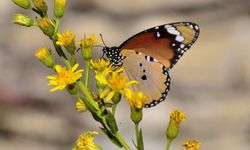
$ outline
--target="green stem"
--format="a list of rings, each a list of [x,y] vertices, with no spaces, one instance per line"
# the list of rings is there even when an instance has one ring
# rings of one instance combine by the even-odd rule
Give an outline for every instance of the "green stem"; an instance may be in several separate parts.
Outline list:
[[[86,60],[85,61],[86,68],[85,73],[85,85],[88,89],[89,88],[90,74],[90,59]]]
[[[129,146],[124,140],[119,133],[116,133],[114,136],[118,139],[121,144],[122,146],[123,144],[124,149],[127,150],[131,150],[131,148]]]
[[[53,40],[53,44],[57,52],[60,57],[67,60],[67,58],[63,51],[62,50],[61,46],[60,46],[56,44],[57,38],[57,34],[59,27],[60,23],[60,19],[56,19],[56,21],[54,33],[52,37],[51,38],[52,42]]]
[[[56,35],[58,31],[61,20],[60,18],[57,18],[56,21],[54,33],[53,38],[56,38]]]
[[[93,102],[95,102],[93,97],[92,97],[91,93],[87,87],[80,81],[78,81],[77,84],[80,88],[88,101]]]
[[[54,46],[59,56],[64,59],[68,59],[67,58],[63,51],[62,50],[61,46],[60,46],[56,44],[56,40],[52,39]]]
[[[142,134],[142,130],[139,130],[139,123],[135,123],[136,138],[137,144],[138,145],[136,145],[138,150],[143,150],[144,149],[143,138]]]
[[[73,67],[76,63],[76,56],[74,52],[72,55],[71,53],[71,64]]]
[[[166,149],[167,150],[171,149],[170,148],[170,146],[173,140],[169,139],[170,140],[167,140],[166,144],[167,142]]]
[[[139,123],[135,123],[135,127],[136,135],[137,145],[138,147],[139,139],[139,133],[140,135],[139,130]]]
[[[74,65],[71,65],[71,64],[68,60],[63,57],[61,57],[61,58],[66,66],[69,68],[70,68]]]
[[[112,113],[115,117],[115,115],[117,104],[113,104],[112,109]]]

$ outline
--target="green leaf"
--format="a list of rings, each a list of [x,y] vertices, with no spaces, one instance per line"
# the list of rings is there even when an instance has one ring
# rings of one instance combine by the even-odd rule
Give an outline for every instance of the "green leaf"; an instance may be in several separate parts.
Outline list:
[[[124,147],[122,145],[116,137],[115,137],[108,131],[103,128],[100,128],[101,130],[107,138],[109,138],[111,142],[118,146],[120,148]]]
[[[108,110],[107,109],[107,113],[105,117],[106,119],[107,124],[111,131],[111,133],[115,134],[116,133],[118,132],[118,129],[116,121],[112,113]]]

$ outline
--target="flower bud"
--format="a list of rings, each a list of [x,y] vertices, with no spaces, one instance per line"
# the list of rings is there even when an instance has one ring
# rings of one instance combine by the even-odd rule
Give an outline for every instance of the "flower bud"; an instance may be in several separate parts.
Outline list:
[[[54,14],[56,18],[62,18],[63,17],[66,4],[66,0],[54,0]]]
[[[139,123],[142,119],[143,114],[142,113],[142,109],[137,109],[133,107],[129,107],[131,108],[131,116],[130,117],[132,121],[136,124],[140,124]]]
[[[48,6],[47,5],[45,1],[43,0],[32,0],[33,3],[35,7],[39,14],[43,16],[43,17],[47,15]]]
[[[35,58],[36,56],[42,63],[48,67],[53,68],[55,64],[54,61],[54,60],[51,54],[51,51],[44,47],[42,48],[41,48],[38,50],[37,51],[35,54]]]
[[[121,100],[121,96],[123,96],[119,93],[115,93],[114,98],[113,96],[112,101],[114,104],[118,104]]]
[[[92,56],[92,49],[90,48],[84,48],[80,49],[82,50],[82,56],[84,60],[91,60]]]
[[[14,18],[13,18],[12,22],[16,24],[28,27],[32,26],[34,22],[33,21],[30,17],[20,14],[15,14]]]
[[[31,8],[31,5],[30,0],[12,0],[15,4],[22,8],[27,9]]]
[[[168,125],[166,133],[167,139],[171,141],[177,137],[178,136],[179,128],[180,123],[185,120],[185,115],[184,113],[177,110],[175,110],[171,112],[170,115],[170,121]]]
[[[51,20],[47,18],[41,18],[41,19],[37,21],[38,27],[42,30],[44,34],[50,37],[52,37],[54,33],[54,25],[52,21],[53,20]]]

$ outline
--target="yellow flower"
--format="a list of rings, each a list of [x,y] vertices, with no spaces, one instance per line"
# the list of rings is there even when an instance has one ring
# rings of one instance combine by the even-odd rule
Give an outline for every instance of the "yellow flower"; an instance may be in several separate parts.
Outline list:
[[[112,67],[109,67],[107,68],[101,72],[97,72],[95,75],[96,83],[97,88],[102,91],[103,90],[105,89],[107,85],[107,81],[106,80],[107,76],[109,76],[112,71]],[[100,95],[102,99],[106,93],[105,92],[103,96]]]
[[[138,81],[134,80],[130,81],[128,81],[126,77],[122,72],[122,68],[119,69],[113,72],[111,72],[111,74],[107,76],[106,81],[104,78],[102,82],[106,83],[109,88],[104,90],[101,94],[100,97],[103,98],[109,90],[109,89],[112,90],[111,91],[106,98],[107,102],[108,101],[113,98],[114,95],[118,93],[124,93],[124,90],[129,86],[133,84],[138,84]]]
[[[197,142],[199,141],[194,140],[191,140],[184,142],[182,146],[186,148],[186,150],[199,150],[201,143]]]
[[[173,120],[178,124],[181,124],[179,123],[185,120],[185,118],[186,118],[184,113],[179,111],[180,110],[175,110],[171,112],[170,115],[170,119]]]
[[[111,76],[107,78],[107,85],[113,90],[111,91],[118,92],[122,90],[128,86],[132,84],[138,83],[137,81],[133,80],[134,81],[129,81],[129,83],[126,77],[123,73],[120,73],[112,72]]]
[[[80,41],[77,43],[79,43],[81,47],[81,51],[83,59],[86,61],[90,61],[92,57],[92,49],[94,45],[95,44],[99,42],[99,41],[96,36],[95,34],[90,35],[90,37],[86,38],[86,34],[84,34],[84,38]]]
[[[130,117],[132,121],[136,124],[138,124],[142,119],[143,113],[142,115],[142,110],[144,106],[148,101],[149,98],[142,93],[141,91],[135,92],[134,92],[130,89],[126,88],[128,89],[125,89],[124,93],[129,103],[131,111]]]
[[[96,131],[91,131],[93,132],[88,132],[80,134],[80,135],[76,143],[76,145],[73,149],[72,147],[72,150],[102,150],[102,148],[97,145],[94,141],[94,135],[96,135],[99,133]]]
[[[95,76],[96,80],[102,84],[108,85],[107,84],[107,77],[110,76],[113,70],[112,71],[112,67],[109,67],[107,68],[101,72],[97,72]]]
[[[127,89],[125,92],[125,94],[129,103],[130,106],[135,108],[136,109],[142,109],[147,102],[148,102],[149,98],[149,97],[144,95],[141,91],[137,92],[133,92],[131,89]]]
[[[101,58],[95,61],[91,60],[91,69],[97,73],[100,72],[102,72],[109,67],[111,68],[112,66],[110,64],[110,60],[108,59]]]
[[[46,49],[48,48],[43,47],[39,49],[35,52],[35,57],[36,57],[44,64],[48,67],[53,68],[54,66],[54,59],[52,57],[50,50]]]
[[[71,32],[68,28],[66,32],[67,33],[61,33],[63,34],[57,33],[58,39],[59,40],[55,43],[58,45],[65,46],[63,47],[68,47],[72,45],[73,44],[74,44],[75,37],[76,35],[71,33]]]
[[[78,101],[76,103],[75,107],[78,112],[83,112],[87,111],[86,105],[84,103],[82,99],[78,99]]]
[[[94,44],[99,43],[100,42],[96,35],[94,34],[90,35],[87,39],[86,36],[86,34],[84,34],[84,38],[77,43],[79,43],[81,47],[88,48],[92,48]]]
[[[82,75],[83,69],[78,70],[76,71],[79,65],[77,64],[76,64],[71,68],[67,69],[59,65],[56,65],[55,68],[57,75],[49,76],[46,77],[49,79],[49,84],[47,85],[57,86],[53,88],[49,91],[53,92],[57,90],[62,90],[68,86],[74,83],[79,79],[83,76]]]
[[[65,32],[67,33],[61,33],[63,34],[57,33],[58,39],[59,40],[55,43],[58,45],[64,46],[69,53],[72,54],[74,53],[76,48],[75,45],[75,37],[76,35],[72,33],[71,32],[69,29]]]
[[[185,120],[185,115],[184,113],[179,111],[180,110],[175,110],[171,112],[170,115],[170,120],[167,128],[166,135],[168,139],[169,140],[171,141],[177,137],[178,135],[180,123]]]

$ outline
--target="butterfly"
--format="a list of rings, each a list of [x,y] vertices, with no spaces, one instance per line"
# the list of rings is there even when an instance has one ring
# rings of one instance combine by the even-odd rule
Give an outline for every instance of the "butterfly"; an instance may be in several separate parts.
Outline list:
[[[198,25],[194,23],[190,22],[177,22],[175,23],[165,24],[148,29],[136,34],[128,39],[119,46],[117,47],[109,47],[105,46],[103,49],[103,53],[109,58],[113,66],[120,66],[124,67],[125,72],[127,76],[130,80],[134,79],[139,81],[138,89],[142,91],[152,99],[147,103],[144,107],[148,108],[156,105],[165,100],[167,96],[170,89],[170,83],[171,79],[169,73],[170,69],[174,66],[183,55],[194,43],[197,39],[199,35],[200,30]]]

